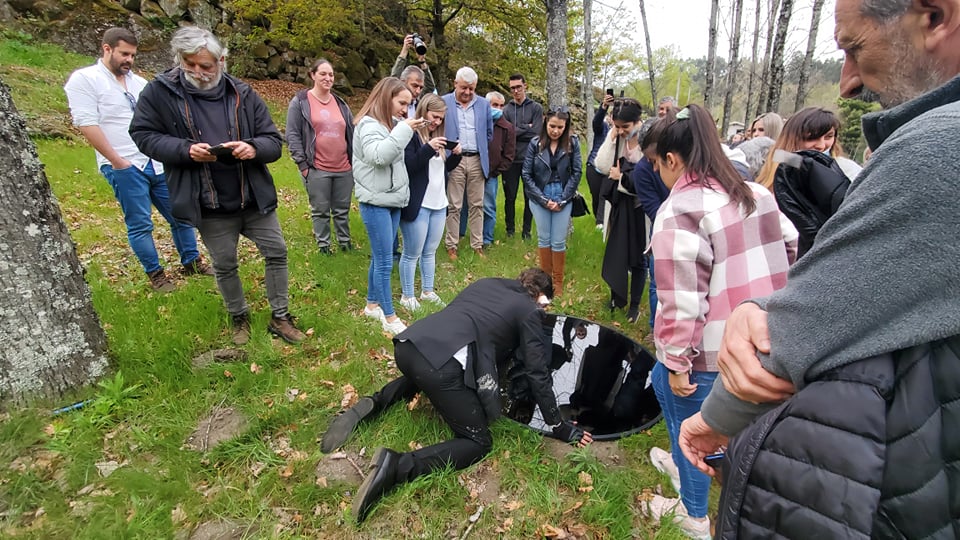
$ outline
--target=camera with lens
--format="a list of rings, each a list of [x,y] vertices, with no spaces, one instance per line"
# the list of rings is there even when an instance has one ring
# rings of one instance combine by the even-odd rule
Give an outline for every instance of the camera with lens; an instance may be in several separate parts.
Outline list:
[[[416,53],[422,56],[426,54],[427,50],[426,44],[421,36],[417,33],[412,33],[412,39]]]

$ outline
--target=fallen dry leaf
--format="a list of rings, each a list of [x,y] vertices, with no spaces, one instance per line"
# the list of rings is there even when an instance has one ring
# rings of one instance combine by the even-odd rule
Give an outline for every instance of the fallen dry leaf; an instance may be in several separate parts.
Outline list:
[[[268,465],[263,462],[258,461],[252,464],[251,464],[249,468],[251,473],[255,478],[259,476]]]
[[[322,476],[317,478],[315,483],[316,485],[324,488],[328,487],[328,482],[326,476]]]
[[[583,506],[584,502],[582,501],[577,501],[572,507],[564,511],[563,514],[565,515],[578,509]]]
[[[540,535],[544,537],[560,540],[566,540],[572,538],[564,529],[555,527],[549,524],[543,524],[539,530]]]
[[[524,503],[521,501],[514,500],[506,503],[504,506],[505,509],[512,512],[524,506]]]
[[[223,375],[228,378],[232,378],[233,376],[232,372],[231,372],[228,370],[224,370]]]
[[[173,524],[177,524],[183,522],[187,517],[180,504],[178,504],[175,508],[171,510],[171,520]]]
[[[251,373],[257,374],[261,374],[262,368],[256,363],[251,363],[250,365],[250,369]]]
[[[311,327],[305,331],[305,334],[308,336],[313,336],[315,332],[315,329]]]
[[[343,393],[343,397],[341,401],[341,408],[347,409],[353,406],[357,402],[359,398],[357,394],[356,389],[350,384],[346,384],[341,387]]]
[[[281,478],[288,478],[292,476],[294,471],[293,463],[288,463],[284,468],[279,474]]]
[[[419,403],[421,395],[420,393],[416,393],[412,399],[408,402],[407,407],[408,411],[412,411],[416,408]]]
[[[319,383],[320,384],[327,386],[332,388],[335,387],[335,383],[333,381],[327,380],[320,380]]]
[[[48,425],[44,426],[43,431],[46,435],[51,437],[55,435],[56,431],[56,427],[52,424],[46,424]]]
[[[346,459],[348,455],[344,452],[340,451],[341,452],[336,452],[329,455],[329,458],[333,460],[337,460]]]
[[[582,486],[589,486],[593,484],[592,476],[588,473],[582,470],[578,475],[578,480]]]
[[[296,398],[299,393],[300,393],[299,389],[291,388],[287,388],[285,391],[285,396],[288,402],[293,402]]]
[[[409,448],[414,451],[424,448],[423,447],[419,442],[414,441],[410,441],[408,444]]]

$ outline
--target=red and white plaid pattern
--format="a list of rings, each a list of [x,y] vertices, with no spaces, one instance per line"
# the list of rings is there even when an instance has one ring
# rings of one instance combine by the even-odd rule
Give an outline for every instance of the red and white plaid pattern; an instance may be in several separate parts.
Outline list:
[[[717,182],[711,182],[712,189],[706,189],[692,182],[690,176],[684,175],[678,181],[658,212],[653,229],[651,246],[654,254],[658,301],[654,333],[658,359],[671,371],[717,371],[716,361],[726,320],[734,308],[747,299],[766,296],[785,285],[789,266],[796,259],[798,234],[794,226],[779,210],[773,195],[761,185],[747,182],[754,192],[757,210],[745,218],[739,205],[731,204],[729,196]]]

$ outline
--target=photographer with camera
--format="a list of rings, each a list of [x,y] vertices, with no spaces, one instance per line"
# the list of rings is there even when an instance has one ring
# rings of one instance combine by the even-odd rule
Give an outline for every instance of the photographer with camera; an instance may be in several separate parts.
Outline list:
[[[402,48],[391,70],[391,76],[398,78],[404,83],[413,95],[413,100],[410,105],[408,118],[414,118],[417,104],[422,93],[431,93],[435,91],[436,87],[433,76],[425,59],[426,45],[422,37],[417,32],[405,36]],[[408,62],[408,53],[412,46],[417,54],[417,60],[416,64]]]

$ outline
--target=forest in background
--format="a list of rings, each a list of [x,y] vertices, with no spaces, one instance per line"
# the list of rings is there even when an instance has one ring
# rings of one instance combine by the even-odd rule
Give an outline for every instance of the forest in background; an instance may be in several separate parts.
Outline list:
[[[323,56],[333,61],[339,74],[336,90],[349,95],[370,88],[391,69],[405,34],[417,31],[428,44],[427,58],[441,93],[449,90],[456,68],[468,64],[480,74],[479,93],[495,89],[507,94],[507,77],[516,71],[527,75],[530,96],[544,104],[569,104],[583,129],[605,88],[614,88],[651,110],[659,96],[675,95],[681,104],[694,102],[708,105],[724,134],[735,123],[746,124],[759,113],[773,110],[785,117],[805,105],[817,105],[840,111],[846,125],[844,147],[857,158],[864,148],[859,135],[859,114],[870,106],[837,100],[841,60],[815,57],[818,36],[811,32],[804,48],[786,37],[800,28],[817,28],[820,18],[834,15],[823,11],[824,0],[711,0],[712,22],[705,28],[690,28],[677,21],[687,39],[709,41],[707,57],[683,58],[677,46],[650,48],[643,0],[623,0],[617,7],[590,0],[452,0],[117,0],[0,0],[0,20],[84,54],[97,54],[98,34],[109,25],[133,26],[142,37],[140,67],[157,70],[169,64],[165,48],[170,33],[181,24],[196,24],[210,28],[229,43],[231,73],[251,78],[305,81],[312,59]],[[562,17],[562,58],[548,58],[547,18]],[[548,95],[549,77],[557,77],[562,67],[567,75],[551,87],[565,89],[564,95]],[[640,4],[640,20],[623,9],[628,2]],[[718,41],[729,45],[728,50],[717,50]],[[800,20],[801,14],[814,20]]]

